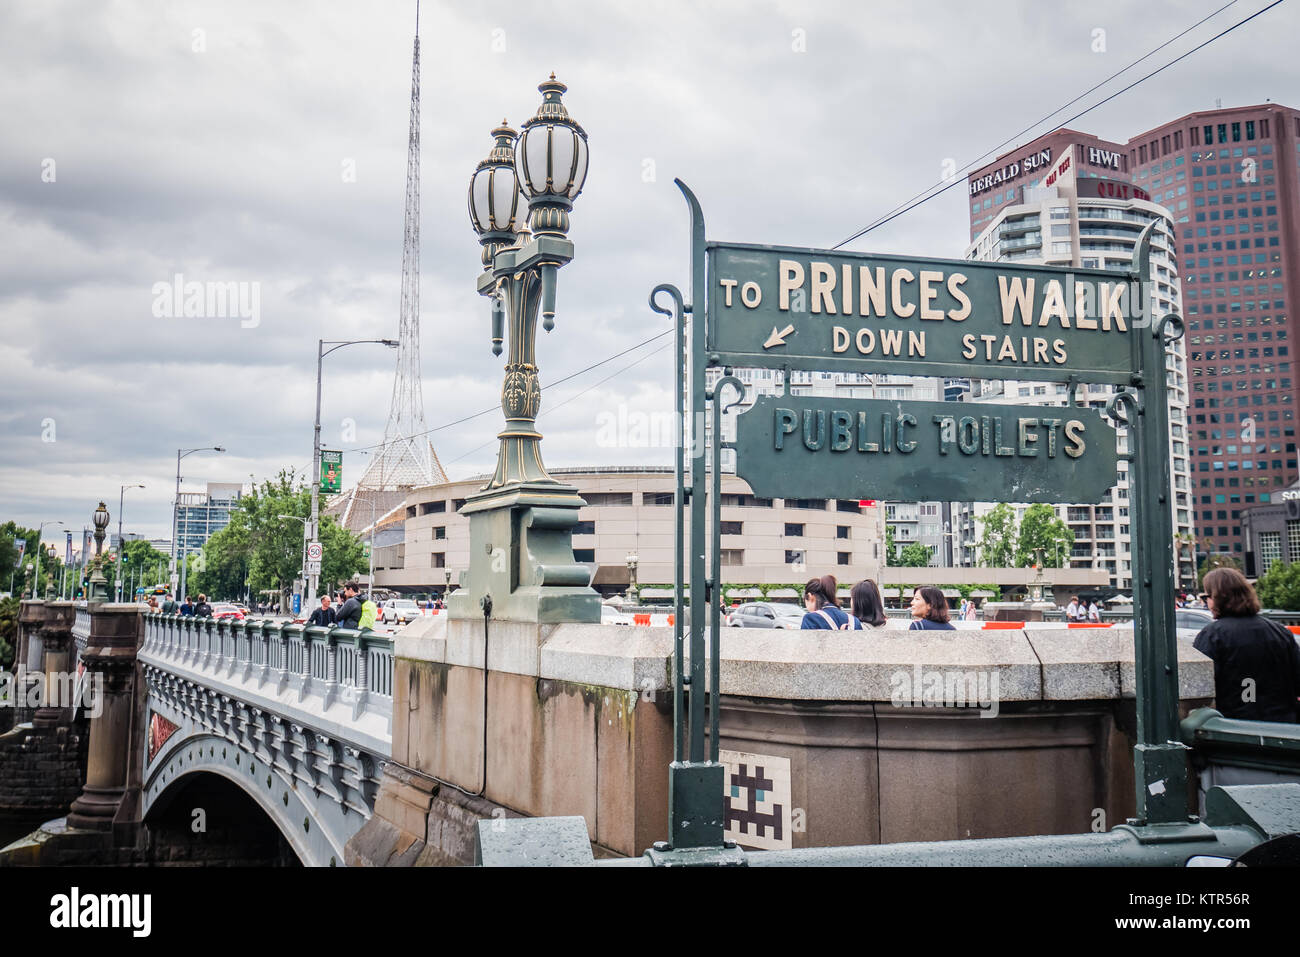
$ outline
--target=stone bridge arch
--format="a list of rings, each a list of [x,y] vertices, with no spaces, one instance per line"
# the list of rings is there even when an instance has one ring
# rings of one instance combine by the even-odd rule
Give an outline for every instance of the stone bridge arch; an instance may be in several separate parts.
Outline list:
[[[331,796],[298,786],[282,772],[233,744],[226,738],[210,733],[182,734],[178,731],[149,765],[142,793],[141,816],[144,823],[150,823],[156,809],[168,808],[178,789],[197,780],[199,775],[210,774],[232,783],[256,804],[279,832],[298,859],[306,866],[342,866],[345,841],[365,822],[353,812],[353,821],[343,830],[338,829],[338,807]]]

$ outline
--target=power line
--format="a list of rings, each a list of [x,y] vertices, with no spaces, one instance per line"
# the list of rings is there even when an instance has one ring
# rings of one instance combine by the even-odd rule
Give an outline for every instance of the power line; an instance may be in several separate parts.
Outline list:
[[[555,411],[570,403],[614,378],[619,376],[641,363],[671,347],[673,343],[667,343],[658,349],[652,351],[624,367],[573,395],[554,406],[543,410],[538,417],[539,419],[543,416]],[[453,459],[448,460],[446,464],[452,464],[475,454],[491,445],[497,438],[493,439]]]
[[[1158,74],[1283,2],[1283,0],[1275,0],[1270,4],[1201,43],[1146,75],[1072,116],[1055,124],[1058,128],[1073,122]],[[954,178],[952,182],[936,184],[919,193],[900,207],[896,208],[831,248],[837,249],[935,198],[962,181]],[[1016,135],[1021,135],[1055,115],[1164,47],[1187,33],[1233,4],[1229,3],[1141,57],[1095,86]],[[966,170],[989,155],[991,151],[961,169]],[[1008,140],[993,149],[998,150],[1012,140]]]
[[[1224,5],[1037,121],[960,169],[967,170],[1003,146],[1071,106],[1236,3],[1231,0]],[[1222,31],[1144,76],[1056,125],[1061,126],[1071,123],[1146,81],[1280,4],[1283,0],[1275,1]],[[831,248],[838,249],[933,199],[959,183],[959,178],[947,183],[940,183],[928,188]],[[671,329],[658,334],[543,387],[543,391],[577,377],[669,334]],[[415,438],[459,425],[495,411],[498,406],[494,406],[405,438]],[[562,406],[660,352],[662,347],[563,402]],[[356,452],[385,448],[388,442],[369,446],[357,447],[345,451]],[[472,454],[485,446],[480,447],[446,463],[451,464]]]
[[[575,378],[659,339],[673,331],[669,329],[648,338],[626,349],[572,373],[542,387],[542,392]],[[455,420],[410,436],[403,437],[402,441],[444,430],[496,411],[500,408],[499,404]],[[351,448],[343,451],[350,452],[363,452],[384,448],[391,443],[381,442],[373,445]]]

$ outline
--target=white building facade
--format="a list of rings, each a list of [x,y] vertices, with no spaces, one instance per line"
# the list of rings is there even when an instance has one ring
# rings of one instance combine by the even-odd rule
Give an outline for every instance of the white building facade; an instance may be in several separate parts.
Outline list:
[[[1023,202],[1003,208],[966,250],[966,259],[1122,270],[1130,269],[1136,241],[1147,223],[1157,223],[1152,243],[1152,299],[1156,317],[1172,312],[1181,315],[1174,221],[1169,209],[1148,200],[1145,193],[1127,183],[1086,176],[1078,179],[1061,175],[1051,187],[1025,188]],[[1106,569],[1114,589],[1131,589],[1133,580],[1128,465],[1121,459],[1116,484],[1100,504],[1057,504],[1056,511],[1076,535],[1068,556],[1069,567]],[[1191,587],[1196,575],[1192,550],[1176,547],[1190,541],[1193,532],[1187,425],[1188,385],[1185,341],[1179,338],[1165,353],[1170,415],[1171,504],[1180,586]],[[1066,385],[1040,382],[973,380],[968,401],[1064,407],[1076,402],[1100,409],[1115,391],[1114,387],[1094,384],[1080,387],[1072,400]],[[978,564],[983,515],[993,506],[988,503],[961,503],[956,506],[957,553],[961,564]],[[1118,430],[1120,454],[1127,450],[1125,429]],[[1019,518],[1027,506],[1017,505]]]

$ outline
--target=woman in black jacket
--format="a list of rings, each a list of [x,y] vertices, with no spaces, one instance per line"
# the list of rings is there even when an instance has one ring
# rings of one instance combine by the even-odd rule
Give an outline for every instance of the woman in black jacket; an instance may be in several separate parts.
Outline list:
[[[1254,590],[1241,572],[1231,568],[1218,568],[1206,575],[1203,583],[1209,610],[1216,620],[1199,631],[1193,646],[1214,661],[1216,709],[1227,718],[1296,723],[1300,717],[1296,700],[1300,695],[1300,650],[1293,635],[1279,624],[1259,616],[1260,604]]]

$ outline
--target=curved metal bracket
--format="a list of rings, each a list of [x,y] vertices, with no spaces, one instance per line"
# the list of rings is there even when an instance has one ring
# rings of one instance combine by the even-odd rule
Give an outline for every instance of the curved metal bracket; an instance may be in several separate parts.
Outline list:
[[[745,386],[742,380],[735,376],[728,374],[718,380],[714,385],[712,391],[714,400],[718,405],[717,412],[720,417],[732,408],[743,403],[745,394]],[[728,385],[733,386],[739,394],[736,399],[725,404],[721,403],[720,395],[723,387]]]
[[[1153,220],[1144,227],[1135,244],[1130,273],[1139,281],[1150,277],[1151,240],[1157,223]]]
[[[1115,393],[1108,399],[1101,413],[1115,423],[1117,428],[1122,427],[1127,430],[1128,451],[1119,454],[1118,459],[1132,463],[1135,459],[1134,445],[1137,440],[1137,418],[1142,412],[1142,400],[1138,393],[1130,389],[1125,389]]]
[[[648,302],[652,311],[670,317],[675,317],[680,321],[684,314],[690,311],[689,305],[685,304],[682,292],[672,283],[662,283],[653,288],[649,296]],[[668,294],[673,301],[676,309],[659,305],[656,300],[657,295],[662,292]]]
[[[1163,339],[1166,345],[1184,337],[1186,330],[1185,322],[1182,317],[1176,313],[1169,313],[1162,317],[1157,325],[1156,337]],[[1172,332],[1166,332],[1166,326],[1173,326]]]

